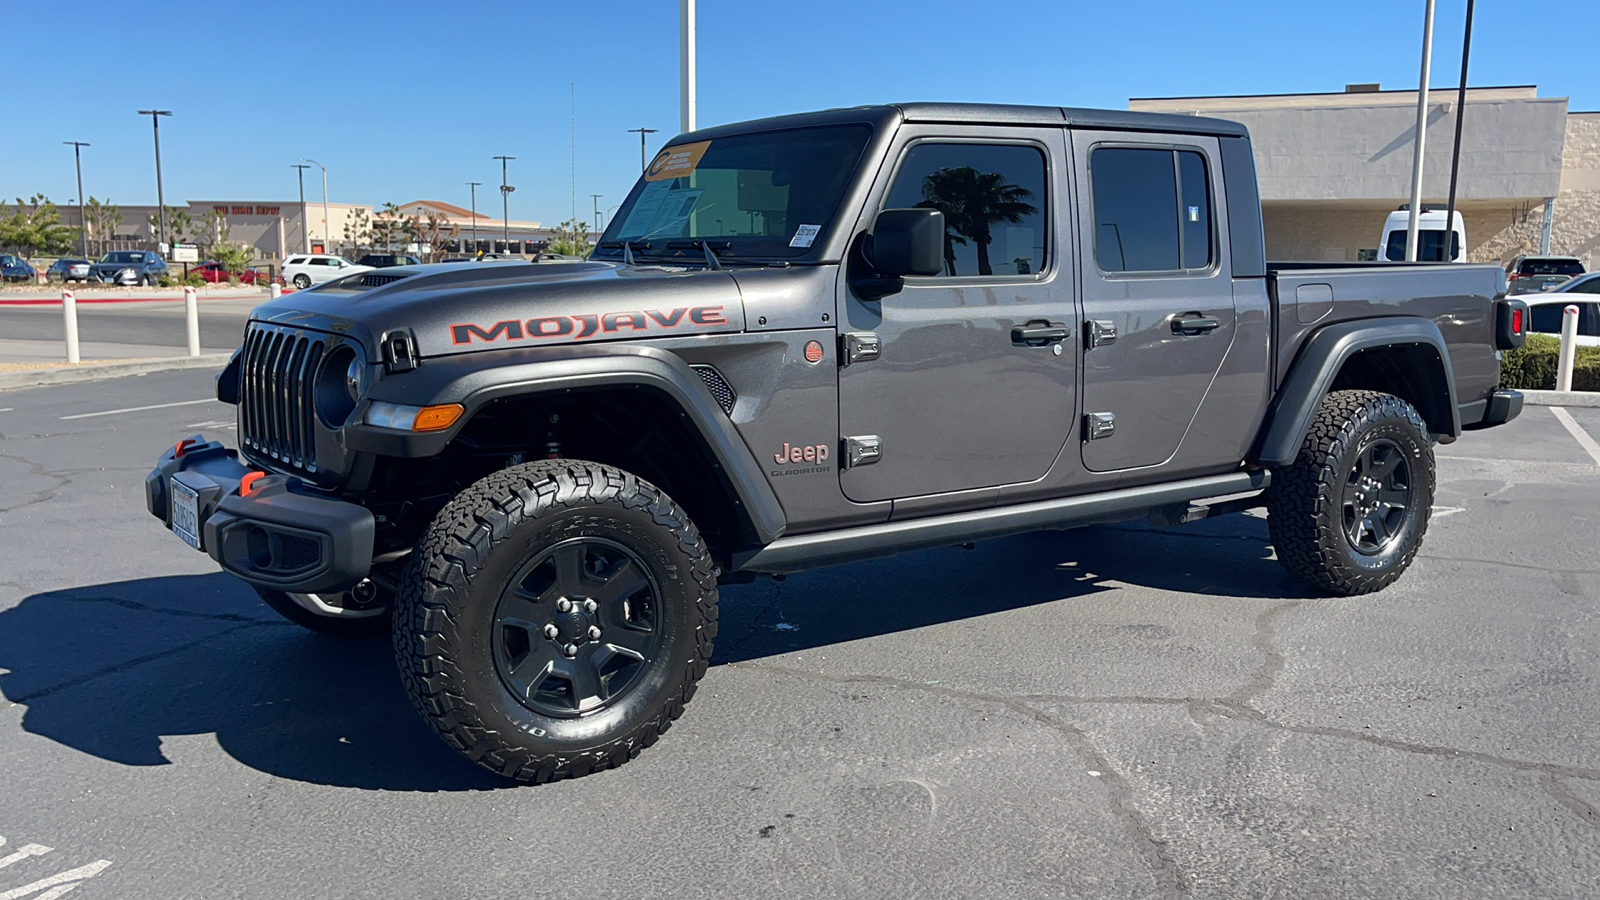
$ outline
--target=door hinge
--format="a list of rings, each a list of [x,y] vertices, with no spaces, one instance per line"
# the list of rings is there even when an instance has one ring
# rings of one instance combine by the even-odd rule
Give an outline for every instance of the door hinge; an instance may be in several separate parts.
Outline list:
[[[1090,349],[1115,343],[1117,336],[1117,328],[1115,322],[1110,320],[1091,320],[1085,323],[1085,334],[1086,346]]]
[[[882,451],[882,440],[880,436],[874,435],[844,437],[844,458],[845,468],[851,468],[876,463],[881,459]]]
[[[840,357],[843,365],[874,360],[880,357],[881,341],[878,334],[870,332],[845,333],[842,337],[843,348]]]
[[[1110,437],[1114,434],[1115,426],[1115,414],[1108,412],[1086,413],[1084,424],[1084,439],[1091,441]]]

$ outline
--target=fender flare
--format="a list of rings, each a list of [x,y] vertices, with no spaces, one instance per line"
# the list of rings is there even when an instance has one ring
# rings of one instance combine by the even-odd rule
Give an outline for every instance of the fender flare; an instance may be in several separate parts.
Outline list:
[[[340,433],[347,449],[401,457],[429,457],[442,451],[481,408],[497,400],[599,388],[640,388],[658,391],[674,404],[707,446],[759,539],[767,544],[781,536],[787,526],[784,510],[746,443],[700,379],[678,355],[645,345],[589,345],[467,353],[427,359],[413,371],[380,379]],[[462,403],[466,412],[450,429],[423,435],[364,425],[364,410],[373,400],[422,406],[450,403]]]
[[[1447,345],[1437,325],[1429,319],[1406,316],[1335,323],[1318,330],[1303,345],[1268,410],[1263,435],[1251,460],[1270,467],[1293,463],[1322,399],[1327,395],[1344,364],[1358,353],[1373,349],[1404,346],[1424,348],[1435,356],[1447,394],[1446,403],[1450,419],[1447,432],[1436,422],[1428,423],[1436,432],[1457,436],[1462,433],[1453,372]]]

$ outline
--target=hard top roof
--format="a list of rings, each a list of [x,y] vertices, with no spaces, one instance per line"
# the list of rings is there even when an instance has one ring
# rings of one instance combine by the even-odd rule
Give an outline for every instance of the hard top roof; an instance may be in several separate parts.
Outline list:
[[[683,138],[706,139],[757,131],[809,126],[854,123],[886,124],[896,119],[919,123],[984,124],[1037,126],[1059,126],[1133,131],[1232,136],[1249,136],[1245,126],[1227,120],[1183,114],[999,104],[915,102],[844,108],[779,116],[717,126],[696,131]]]

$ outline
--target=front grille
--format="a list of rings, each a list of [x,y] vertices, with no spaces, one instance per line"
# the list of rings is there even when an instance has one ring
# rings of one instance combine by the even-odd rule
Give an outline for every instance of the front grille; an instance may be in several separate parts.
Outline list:
[[[315,375],[327,349],[324,338],[300,332],[253,326],[247,334],[241,358],[240,407],[240,443],[261,456],[310,472],[315,472],[315,442],[316,426],[314,406]]]
[[[360,282],[361,286],[368,287],[382,286],[410,276],[408,274],[370,273],[363,276]]]
[[[704,364],[697,364],[690,366],[699,376],[725,413],[731,414],[737,399],[737,395],[721,373],[712,366]]]

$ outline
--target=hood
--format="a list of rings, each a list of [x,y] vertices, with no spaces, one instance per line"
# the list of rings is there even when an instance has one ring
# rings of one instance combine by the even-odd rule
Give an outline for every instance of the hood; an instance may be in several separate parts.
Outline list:
[[[646,266],[630,267],[604,262],[564,263],[469,263],[389,267],[350,275],[308,290],[291,293],[253,310],[252,320],[361,336],[373,355],[386,333],[409,330],[421,358],[498,349],[610,340],[639,339],[742,331],[746,321],[737,283],[728,272]]]

